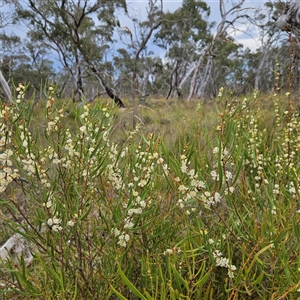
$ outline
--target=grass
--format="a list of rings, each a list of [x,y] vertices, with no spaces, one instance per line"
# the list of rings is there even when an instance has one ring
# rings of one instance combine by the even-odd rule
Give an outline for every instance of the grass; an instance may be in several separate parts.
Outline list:
[[[22,257],[14,257],[2,262],[0,273],[0,292],[3,299],[82,299],[299,299],[300,295],[300,235],[299,178],[300,119],[290,95],[272,96],[249,95],[241,100],[223,90],[214,103],[170,103],[163,100],[150,100],[138,108],[138,128],[132,129],[133,107],[120,110],[98,102],[89,106],[75,107],[70,103],[55,98],[55,91],[50,87],[46,92],[47,101],[34,105],[20,101],[11,106],[3,105],[1,115],[1,196],[0,201],[2,218],[1,231],[2,241],[15,232],[20,232],[30,243],[34,256],[32,264],[27,267]],[[25,92],[21,86],[19,93],[21,100]]]

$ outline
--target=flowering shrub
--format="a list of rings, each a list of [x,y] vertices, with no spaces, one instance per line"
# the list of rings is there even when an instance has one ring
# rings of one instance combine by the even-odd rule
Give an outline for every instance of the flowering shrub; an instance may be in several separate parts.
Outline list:
[[[64,102],[56,98],[54,85],[47,88],[43,115],[23,99],[27,88],[19,84],[15,104],[11,105],[2,104],[0,115],[0,197],[2,221],[0,230],[7,236],[15,234],[30,248],[32,261],[24,260],[24,254],[13,255],[13,249],[1,248],[0,290],[4,298],[10,297],[52,299],[219,299],[280,299],[299,296],[300,248],[300,221],[299,192],[300,172],[298,167],[299,153],[300,120],[291,109],[282,112],[279,101],[275,96],[274,109],[267,121],[262,114],[257,91],[251,96],[242,100],[233,99],[222,87],[217,98],[218,109],[213,127],[207,130],[204,141],[184,144],[172,152],[166,148],[160,138],[154,134],[144,135],[142,126],[127,133],[122,143],[117,143],[111,131],[115,121],[112,108],[95,104],[74,108],[71,116],[64,108]],[[196,130],[193,139],[203,139]],[[203,107],[198,105],[196,112],[200,113]]]

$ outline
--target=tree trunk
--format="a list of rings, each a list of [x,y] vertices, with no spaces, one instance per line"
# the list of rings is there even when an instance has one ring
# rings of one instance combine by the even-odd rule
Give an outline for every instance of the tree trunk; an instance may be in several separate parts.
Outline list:
[[[4,91],[7,97],[9,102],[13,102],[12,95],[8,84],[3,75],[1,69],[0,72],[0,82],[2,85]]]
[[[261,88],[262,70],[265,63],[266,57],[267,59],[269,47],[267,47],[262,54],[259,64],[256,70],[255,81],[254,89],[257,90],[259,90]]]
[[[120,108],[124,108],[125,106],[122,101],[118,96],[114,94],[112,89],[107,86],[97,70],[96,69],[95,67],[91,66],[91,70],[92,70],[94,74],[101,84],[105,89],[106,92],[109,97],[114,100],[115,104],[119,106]]]
[[[189,94],[187,100],[189,102],[194,95],[194,94],[196,87],[198,75],[202,66],[209,47],[209,46],[204,48],[200,57],[198,60],[198,61],[194,70],[194,73],[191,81]]]
[[[211,56],[209,56],[206,66],[205,72],[201,79],[201,83],[199,88],[198,89],[197,93],[197,97],[200,98],[204,97],[204,94],[205,90],[210,78],[211,78],[211,73],[213,61],[213,57]]]
[[[181,90],[182,90],[183,86],[194,71],[197,66],[196,63],[193,63],[193,64],[190,68],[189,70],[181,80],[178,86],[178,89]]]

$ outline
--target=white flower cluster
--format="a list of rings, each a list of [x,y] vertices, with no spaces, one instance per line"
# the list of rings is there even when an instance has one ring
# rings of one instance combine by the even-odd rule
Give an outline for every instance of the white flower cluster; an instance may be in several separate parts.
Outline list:
[[[154,164],[155,165],[153,160],[154,158],[158,159],[158,154],[156,153],[152,155],[152,154],[148,152],[140,151],[140,149],[136,149],[136,157],[138,161],[137,162],[133,171],[134,174],[139,174],[134,177],[134,181],[138,183],[136,184],[141,188],[145,186],[150,182],[152,173],[153,173],[154,168]]]
[[[47,200],[47,201],[42,205],[48,209],[50,209],[53,205],[53,196],[52,192],[48,195]]]
[[[225,175],[226,185],[225,195],[230,194],[232,194],[235,190],[233,186],[230,186],[230,182],[231,183],[233,178],[233,174],[231,171],[227,170],[225,170],[223,175]],[[228,164],[231,169],[234,165],[233,161],[229,164],[230,159],[230,155],[229,151],[225,148],[222,147],[221,150],[221,160],[224,165],[226,160],[226,168]],[[212,170],[210,173],[211,177],[213,181],[219,181],[219,174],[217,170],[218,168],[216,163],[214,166],[215,170]],[[213,150],[213,153],[217,159],[218,155],[219,156],[220,149],[219,147],[215,147]]]
[[[11,136],[12,134],[7,127],[7,125],[5,122],[9,117],[11,113],[9,106],[5,106],[0,112],[0,119],[2,119],[0,125],[0,147],[10,144],[11,140]]]
[[[60,121],[60,117],[56,116],[54,119],[54,120],[48,122],[46,130],[47,134],[49,135],[54,132],[57,132],[59,128],[58,126]]]
[[[24,148],[24,153],[18,156],[18,160],[20,161],[23,166],[23,170],[26,171],[28,176],[32,177],[38,174],[38,178],[40,178],[42,183],[46,185],[47,185],[47,181],[46,170],[44,170],[42,166],[43,162],[45,162],[45,158],[42,158],[40,162],[39,161],[34,153],[32,153],[31,148],[28,144],[33,142],[32,139],[31,133],[29,132],[27,127],[23,124],[19,125],[19,127],[21,131],[20,136],[22,144]]]
[[[236,266],[229,263],[229,259],[224,257],[223,256],[222,252],[218,250],[216,250],[213,252],[213,256],[215,260],[216,264],[216,266],[224,267],[228,269],[228,274],[229,278],[234,278],[233,270],[234,272],[237,269]]]
[[[134,228],[134,223],[133,221],[135,216],[138,215],[142,214],[146,206],[146,201],[142,200],[137,191],[133,190],[132,189],[132,194],[134,198],[131,204],[131,206],[127,211],[126,218],[125,216],[124,224],[123,228],[129,230]],[[117,244],[118,244],[123,247],[126,247],[126,243],[130,240],[130,236],[126,233],[124,231],[121,235],[121,233],[118,229],[114,229],[113,231],[115,236],[118,236],[119,240]],[[123,207],[126,208],[126,205]],[[132,186],[132,184],[129,185]]]
[[[253,98],[254,100],[257,99],[257,98],[259,91],[255,89],[253,92]]]
[[[4,106],[0,113],[0,151],[1,149],[0,156],[0,193],[4,192],[10,183],[15,179],[19,177],[19,171],[13,167],[12,157],[14,153],[9,148],[10,143],[12,134],[8,127],[7,123],[11,116],[12,112],[8,106]]]
[[[169,173],[169,168],[167,164],[165,162],[164,164],[164,159],[160,157],[154,157],[157,158],[157,164],[162,166],[164,172],[167,177]]]
[[[141,190],[147,185],[151,187],[151,178],[155,165],[155,160],[157,160],[157,163],[163,165],[164,170],[167,170],[168,167],[164,167],[164,164],[159,161],[159,157],[157,153],[152,154],[147,152],[140,151],[137,148],[136,153],[137,161],[132,172],[134,176],[132,182],[129,182],[127,186],[130,190],[131,194],[131,200],[129,203],[125,203],[124,207],[127,211],[124,220],[123,230],[130,230],[134,228],[134,220],[135,216],[141,215],[144,211],[147,206],[147,202],[141,197],[139,193],[136,189]],[[129,234],[125,231],[121,231],[115,228],[113,231],[114,234],[119,240],[117,244],[125,248],[128,242],[129,242],[130,238]],[[118,177],[114,179],[110,173],[109,179],[114,181],[121,188],[123,185],[122,181],[118,182]],[[113,160],[117,155],[117,152],[111,147],[111,154],[110,158]],[[127,150],[121,154],[121,158],[122,157],[126,156]],[[148,205],[152,202],[148,201]],[[114,176],[116,176],[117,172]],[[121,180],[121,174],[120,177]]]
[[[116,147],[118,146],[114,144],[112,144],[110,149],[109,156],[111,163],[107,165],[108,178],[113,185],[115,189],[119,190],[122,188],[123,184],[123,182],[120,168],[118,166],[118,162],[117,158],[118,152]]]
[[[224,92],[224,88],[222,86],[219,90],[218,97],[222,97]]]
[[[23,84],[21,83],[19,83],[18,88],[17,86],[16,90],[18,93],[16,102],[19,103],[21,103],[22,99],[23,100],[25,92],[25,88]]]
[[[152,176],[157,165],[161,165],[166,175],[168,174],[168,166],[165,164],[163,159],[158,156],[160,155],[156,152],[140,151],[141,147],[137,147],[136,152],[136,156],[137,160],[133,167],[127,175],[133,180],[125,187],[130,189],[130,201],[124,204],[124,208],[126,211],[126,215],[122,224],[122,229],[113,228],[113,233],[118,239],[117,244],[125,248],[130,239],[129,230],[134,229],[136,223],[135,218],[143,213],[146,207],[151,204],[151,199],[143,199],[142,192],[145,187],[153,187]],[[116,187],[120,188],[124,187],[121,175],[116,167],[117,165],[117,157],[124,158],[128,152],[128,149],[124,149],[119,156],[115,146],[111,146],[110,157],[112,163],[108,165],[109,175],[109,179],[114,182]]]
[[[54,231],[57,232],[61,231],[62,229],[61,223],[62,221],[59,217],[58,219],[56,212],[55,199],[52,191],[51,190],[48,194],[47,199],[43,205],[52,216],[53,214],[53,217],[48,219],[46,223],[49,228]]]
[[[49,91],[50,95],[48,97],[47,102],[47,106],[46,104],[47,109],[51,109],[55,100],[53,97],[54,93],[54,87],[51,85],[50,84]]]
[[[130,236],[125,232],[121,232],[117,229],[115,229],[117,228],[113,229],[113,233],[115,237],[118,237],[118,240],[117,244],[120,245],[120,246],[125,248],[130,239]]]
[[[6,150],[0,154],[0,193],[4,192],[10,183],[15,179],[19,177],[19,174],[17,169],[13,169],[13,165],[11,159],[12,154],[13,156],[13,152],[10,150]]]
[[[181,252],[181,251],[180,247],[174,247],[171,249],[167,249],[162,253],[165,255],[171,255],[175,253],[180,254]]]
[[[79,153],[76,149],[70,132],[69,129],[66,132],[66,143],[64,147],[68,152],[68,155],[71,160],[74,156],[76,157],[79,157],[80,154]],[[68,167],[70,163],[67,163],[66,169]]]
[[[74,226],[76,223],[78,219],[78,214],[75,214],[73,218],[67,222],[67,226],[71,227],[75,227]]]
[[[182,197],[178,201],[178,206],[181,208],[186,208],[189,201],[195,198],[201,199],[206,207],[209,208],[217,203],[221,201],[221,195],[217,192],[213,192],[207,191],[206,183],[199,179],[197,174],[194,169],[188,170],[188,164],[187,159],[185,155],[181,155],[181,171],[188,176],[189,180],[189,187],[182,184],[177,188],[180,192]],[[191,211],[187,210],[186,212],[189,216],[190,212]],[[196,209],[192,208],[192,212]]]
[[[206,208],[210,208],[217,204],[217,203],[221,202],[221,195],[217,192],[216,192],[213,194],[207,191],[206,190],[203,194],[202,199]]]
[[[62,220],[58,218],[54,217],[55,218],[50,218],[47,220],[47,224],[49,228],[51,228],[53,231],[57,232],[62,230],[61,224]]]

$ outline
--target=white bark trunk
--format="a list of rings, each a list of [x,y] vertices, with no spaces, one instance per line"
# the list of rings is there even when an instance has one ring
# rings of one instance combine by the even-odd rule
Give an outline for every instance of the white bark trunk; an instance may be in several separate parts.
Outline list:
[[[197,96],[198,98],[202,98],[204,95],[205,90],[211,76],[212,65],[213,63],[213,58],[211,57],[209,57],[206,66],[205,72],[201,79],[201,83],[199,88],[197,92]]]
[[[181,90],[183,86],[188,79],[194,71],[196,67],[196,66],[195,62],[190,68],[188,72],[186,74],[182,79],[178,86],[179,87],[177,88]]]
[[[238,11],[241,7],[245,0],[240,0],[236,3],[230,9],[226,11],[225,3],[224,0],[219,0],[219,7],[220,13],[222,20],[219,24],[217,28],[217,32],[215,36],[209,44],[204,48],[195,68],[193,76],[191,82],[189,95],[186,101],[190,101],[193,96],[194,96],[196,88],[198,76],[201,68],[203,67],[204,61],[205,56],[210,54],[214,52],[215,40],[218,39],[221,34],[228,28],[229,24],[233,24],[235,20],[241,17],[237,16],[233,21],[227,23],[228,17]],[[201,82],[200,93],[205,89],[211,70],[211,66],[210,57],[209,57],[206,64],[205,72],[200,81]]]
[[[261,85],[261,81],[262,71],[263,67],[268,56],[268,51],[270,48],[271,47],[266,47],[263,52],[258,66],[256,70],[255,83],[254,89],[257,90],[259,90]]]
[[[202,51],[200,58],[199,58],[195,68],[194,71],[194,73],[191,81],[189,94],[187,100],[189,102],[193,96],[196,88],[197,80],[198,75],[201,67],[202,67],[204,60],[204,59],[206,55],[210,45],[208,46],[206,46]]]
[[[13,102],[12,95],[8,84],[3,75],[1,69],[0,72],[0,81],[4,90],[4,92],[5,92],[9,102]]]

